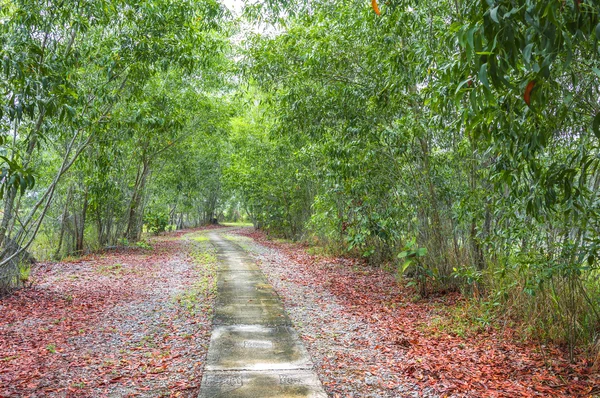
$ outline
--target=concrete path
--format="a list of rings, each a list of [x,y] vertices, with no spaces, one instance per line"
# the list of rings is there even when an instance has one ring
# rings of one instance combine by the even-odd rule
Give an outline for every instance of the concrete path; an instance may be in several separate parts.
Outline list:
[[[241,398],[280,397],[306,397],[323,398],[327,397],[313,368],[309,355],[291,325],[281,301],[261,271],[241,247],[223,238],[218,230],[209,234],[211,242],[216,247],[219,264],[216,300],[212,334],[200,392],[200,398],[219,397]]]

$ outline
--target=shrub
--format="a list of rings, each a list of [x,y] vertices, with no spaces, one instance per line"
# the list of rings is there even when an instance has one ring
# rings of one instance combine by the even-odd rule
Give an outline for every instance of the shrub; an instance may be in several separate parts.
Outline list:
[[[169,224],[169,220],[168,216],[165,212],[159,211],[152,211],[147,213],[145,217],[145,223],[148,231],[155,235],[159,235],[160,233],[165,231],[168,224]]]

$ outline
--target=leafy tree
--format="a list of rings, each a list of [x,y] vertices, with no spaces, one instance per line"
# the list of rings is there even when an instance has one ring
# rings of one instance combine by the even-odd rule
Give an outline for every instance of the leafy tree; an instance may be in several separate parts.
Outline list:
[[[325,243],[368,257],[375,263],[397,261],[402,270],[407,246],[428,249],[425,257],[403,269],[410,276],[427,275],[421,285],[428,289],[462,289],[485,293],[494,307],[515,308],[514,301],[521,301],[519,314],[526,320],[535,319],[535,328],[545,337],[568,341],[571,345],[592,340],[599,321],[597,272],[598,220],[599,58],[599,9],[595,1],[496,1],[474,2],[441,0],[432,2],[385,2],[377,14],[366,2],[287,2],[277,7],[266,1],[246,9],[250,18],[266,17],[277,29],[250,37],[246,44],[243,70],[253,88],[247,91],[261,102],[262,121],[255,122],[251,113],[235,123],[245,129],[234,152],[233,173],[246,204],[251,204],[272,232],[286,235],[286,208],[300,208],[310,216],[301,217],[294,236],[313,235]],[[296,183],[310,195],[290,199],[287,195]],[[275,169],[260,164],[266,158]],[[306,176],[297,181],[285,176]],[[248,139],[258,137],[257,145]]]
[[[14,284],[16,261],[32,243],[50,207],[60,181],[94,139],[102,135],[111,123],[113,111],[122,99],[138,95],[152,76],[174,66],[190,71],[202,60],[193,49],[204,44],[208,50],[215,50],[211,36],[201,34],[215,29],[221,12],[217,2],[208,2],[127,1],[84,1],[69,2],[4,1],[0,10],[0,58],[4,59],[0,88],[4,99],[0,114],[3,151],[1,188],[4,210],[0,227],[0,245],[3,249],[0,262],[0,289],[4,291]],[[38,169],[50,177],[44,185],[38,184],[36,190],[26,197],[25,191],[33,189]],[[52,152],[59,161],[53,162],[50,169],[39,169],[41,158]]]
[[[595,0],[540,1],[526,0],[445,1],[258,1],[246,6],[242,20],[235,20],[215,1],[118,0],[49,2],[0,0],[0,93],[0,196],[4,210],[0,224],[0,294],[19,284],[19,262],[26,261],[29,247],[40,253],[49,240],[54,257],[139,239],[144,229],[161,231],[167,222],[182,229],[246,213],[256,227],[285,238],[311,240],[335,252],[365,257],[373,264],[393,266],[419,288],[419,295],[460,289],[497,314],[528,321],[539,336],[575,345],[592,343],[600,323],[600,288],[598,284],[600,123],[600,8]]]

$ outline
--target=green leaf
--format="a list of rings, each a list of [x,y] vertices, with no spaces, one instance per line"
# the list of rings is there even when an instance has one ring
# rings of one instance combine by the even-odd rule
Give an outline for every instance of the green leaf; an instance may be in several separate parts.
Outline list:
[[[489,90],[490,88],[488,79],[487,74],[487,63],[483,63],[485,64],[482,64],[480,69],[479,72],[479,79],[484,86]]]
[[[496,6],[490,10],[490,16],[493,21],[497,23],[499,23],[498,14],[498,10],[499,6]]]
[[[528,65],[531,59],[532,50],[534,43],[530,43],[524,48],[523,53],[524,59]]]
[[[598,139],[600,140],[600,112],[598,112],[594,118],[593,120],[592,127],[593,132]]]
[[[470,56],[475,51],[474,40],[474,32],[478,29],[476,27],[469,29],[467,32],[467,54]]]
[[[472,80],[472,79],[469,78],[461,82],[458,86],[455,92],[455,95],[459,93],[460,90]]]

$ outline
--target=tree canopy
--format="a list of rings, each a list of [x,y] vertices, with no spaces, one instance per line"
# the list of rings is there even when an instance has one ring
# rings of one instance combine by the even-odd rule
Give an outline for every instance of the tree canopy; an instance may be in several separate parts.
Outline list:
[[[536,1],[532,0],[334,1],[248,1],[240,15],[216,1],[116,0],[72,1],[0,0],[0,144],[2,219],[0,223],[0,292],[7,292],[19,285],[18,271],[30,254],[43,260],[139,241],[144,233],[244,218],[275,236],[309,242],[332,252],[367,258],[373,266],[389,267],[415,285],[421,296],[457,289],[480,300],[495,314],[508,314],[530,323],[537,336],[569,343],[570,348],[593,343],[600,325],[600,293],[598,261],[600,242],[600,4],[595,0]]]

